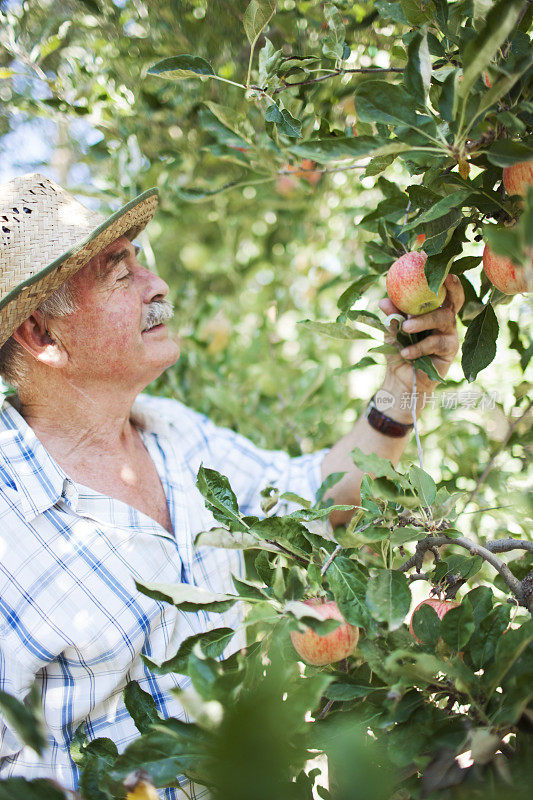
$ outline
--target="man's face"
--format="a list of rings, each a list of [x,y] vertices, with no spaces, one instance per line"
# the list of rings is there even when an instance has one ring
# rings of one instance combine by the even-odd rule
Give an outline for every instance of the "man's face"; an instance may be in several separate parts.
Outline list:
[[[169,287],[163,280],[139,263],[135,248],[127,238],[122,235],[74,275],[70,282],[74,290],[79,309],[73,315],[53,320],[53,329],[69,356],[67,370],[69,377],[89,383],[95,380],[127,389],[143,388],[177,360],[180,346],[170,336],[164,323],[147,331],[148,314],[154,311],[153,302],[162,300],[168,293]]]

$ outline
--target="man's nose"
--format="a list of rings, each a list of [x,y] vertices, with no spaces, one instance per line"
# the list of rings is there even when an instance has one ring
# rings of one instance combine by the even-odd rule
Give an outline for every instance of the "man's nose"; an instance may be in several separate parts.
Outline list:
[[[166,297],[169,292],[169,286],[162,278],[147,268],[143,268],[145,273],[146,283],[146,298],[148,302]]]

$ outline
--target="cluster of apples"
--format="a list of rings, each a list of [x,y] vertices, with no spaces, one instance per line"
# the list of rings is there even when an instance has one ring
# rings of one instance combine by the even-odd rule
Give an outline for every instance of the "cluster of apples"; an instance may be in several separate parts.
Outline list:
[[[387,273],[386,282],[388,296],[398,309],[407,314],[415,316],[427,313],[439,307],[445,299],[446,291],[442,285],[437,295],[430,289],[423,270],[428,256],[422,251],[411,251],[402,256],[394,262]],[[525,268],[517,266],[508,258],[494,253],[486,244],[483,254],[483,265],[485,273],[493,285],[503,293],[513,295],[531,290],[527,280]],[[533,184],[533,160],[515,164],[503,170],[503,182],[507,194],[525,196],[528,186]],[[423,242],[423,235],[417,238]],[[533,268],[533,255],[531,267]]]
[[[488,245],[485,245],[483,256],[483,265],[485,273],[493,285],[505,294],[514,295],[529,290],[525,269],[516,265],[509,259],[504,256],[495,254]],[[505,190],[508,195],[518,195],[525,198],[528,185],[533,184],[533,160],[518,163],[503,169],[503,182]],[[530,265],[533,269],[533,254]]]
[[[359,639],[359,628],[346,622],[334,601],[322,601],[317,598],[310,598],[304,602],[311,607],[325,619],[336,619],[341,623],[334,631],[321,636],[308,627],[304,632],[292,631],[291,637],[294,648],[300,657],[308,664],[322,666],[335,663],[353,654]],[[433,608],[441,620],[448,611],[459,606],[458,602],[432,597],[424,599],[414,610],[410,622],[410,631],[413,637],[420,643],[420,639],[415,635],[413,628],[413,616],[424,604]]]

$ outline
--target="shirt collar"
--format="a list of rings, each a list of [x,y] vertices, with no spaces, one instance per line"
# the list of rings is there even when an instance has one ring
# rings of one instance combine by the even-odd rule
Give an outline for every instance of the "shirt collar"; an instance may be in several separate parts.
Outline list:
[[[0,451],[5,460],[10,479],[16,486],[17,491],[16,502],[26,520],[30,521],[53,506],[62,498],[75,510],[77,501],[77,492],[75,484],[48,452],[21,414],[19,399],[16,394],[1,398],[0,411]],[[169,425],[149,408],[149,397],[141,394],[132,406],[131,419],[143,431],[164,435]]]
[[[27,520],[30,521],[54,505],[62,496],[66,482],[71,482],[66,474],[50,455],[17,409],[19,405],[17,395],[4,397],[0,410],[0,449],[7,463],[8,469],[17,488],[17,504]]]

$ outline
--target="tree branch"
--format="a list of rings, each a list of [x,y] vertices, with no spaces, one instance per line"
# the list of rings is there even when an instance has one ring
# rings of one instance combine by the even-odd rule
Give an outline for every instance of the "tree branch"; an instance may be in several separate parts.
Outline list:
[[[468,550],[471,555],[479,555],[497,571],[518,600],[520,604],[531,610],[529,606],[533,606],[533,586],[530,598],[526,596],[523,583],[513,575],[508,566],[494,554],[493,549],[497,552],[506,552],[516,549],[528,549],[531,543],[517,541],[513,539],[497,540],[488,543],[484,546],[476,543],[464,537],[451,538],[444,536],[429,536],[417,543],[415,554],[408,559],[396,569],[403,572],[415,567],[420,572],[425,553],[433,548],[451,545],[456,545]],[[529,545],[524,548],[523,545]]]

